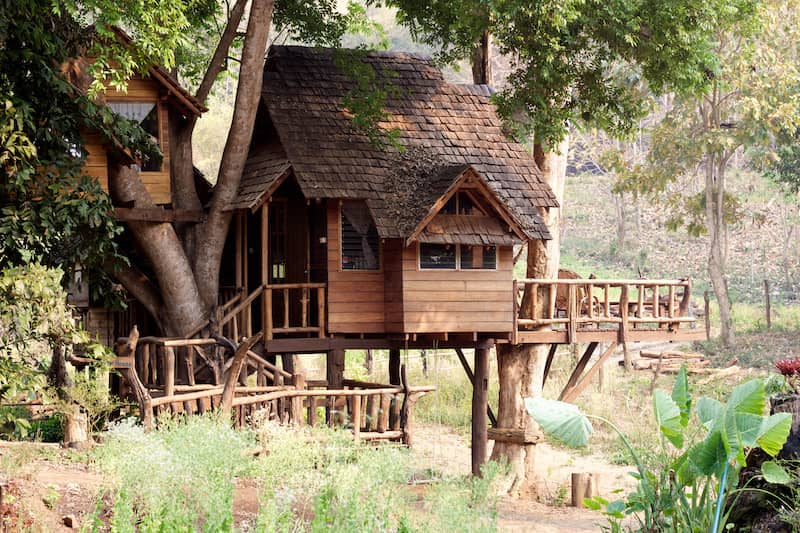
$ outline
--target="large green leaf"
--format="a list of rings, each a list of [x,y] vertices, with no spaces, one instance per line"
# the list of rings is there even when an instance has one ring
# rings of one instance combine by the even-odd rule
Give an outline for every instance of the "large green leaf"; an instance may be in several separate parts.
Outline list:
[[[762,420],[759,435],[756,439],[757,445],[770,455],[775,456],[780,452],[788,437],[791,429],[792,419],[792,415],[788,413],[776,413]]]
[[[766,394],[763,381],[758,379],[754,379],[736,387],[733,391],[727,403],[727,409],[731,409],[738,413],[748,413],[760,416],[764,414],[764,409],[766,398]]]
[[[690,454],[690,459],[698,471],[704,475],[711,475],[721,471],[728,457],[726,448],[723,442],[721,431],[712,431],[704,440],[692,447]]]
[[[654,390],[654,410],[657,422],[662,433],[675,447],[680,448],[683,446],[683,429],[681,417],[681,411],[677,403],[662,390]]]
[[[571,447],[585,447],[593,430],[591,423],[574,404],[540,398],[525,398],[525,404],[529,413],[549,436],[562,442]]]
[[[762,416],[749,413],[741,413],[736,411],[729,406],[725,411],[724,426],[722,429],[722,436],[725,444],[728,459],[735,459],[740,466],[744,466],[745,461],[744,448],[755,446],[762,421]]]
[[[691,397],[689,393],[688,377],[687,376],[685,362],[681,367],[673,387],[671,398],[676,403],[680,410],[680,422],[684,429],[687,425],[690,417],[691,409]]]
[[[774,461],[767,461],[762,464],[762,474],[765,480],[769,483],[787,485],[792,482],[792,478],[781,465]]]
[[[697,400],[696,411],[699,419],[708,432],[714,427],[721,416],[723,412],[723,406],[719,401],[706,397],[702,397]]]

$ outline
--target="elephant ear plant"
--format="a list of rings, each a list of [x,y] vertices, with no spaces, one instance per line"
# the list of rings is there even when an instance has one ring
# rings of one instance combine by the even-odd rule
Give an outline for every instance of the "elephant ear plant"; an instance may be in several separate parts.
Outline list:
[[[601,417],[582,413],[575,405],[538,398],[526,398],[527,410],[549,436],[573,447],[586,446],[592,431],[591,419],[606,424],[618,433],[636,465],[636,472],[631,473],[638,481],[637,487],[625,500],[609,502],[599,497],[584,502],[591,508],[604,511],[611,531],[623,531],[623,521],[631,517],[638,523],[640,531],[698,532],[719,532],[724,528],[725,518],[722,514],[726,497],[737,493],[738,472],[745,464],[745,451],[758,446],[773,458],[779,453],[789,433],[792,417],[785,412],[764,417],[766,398],[764,382],[758,379],[748,381],[736,387],[725,404],[707,397],[701,397],[694,403],[690,394],[686,370],[682,366],[670,395],[662,390],[655,390],[653,398],[653,412],[661,434],[660,447],[655,459],[646,465],[626,436],[613,422]],[[785,472],[774,460],[764,463],[762,473],[767,480],[786,476]]]

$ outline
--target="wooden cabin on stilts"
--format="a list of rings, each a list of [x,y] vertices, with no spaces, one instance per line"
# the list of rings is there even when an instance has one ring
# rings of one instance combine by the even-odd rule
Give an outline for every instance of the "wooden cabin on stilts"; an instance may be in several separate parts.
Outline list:
[[[148,332],[122,339],[119,366],[124,369],[146,422],[161,410],[194,413],[216,408],[229,409],[242,425],[259,409],[283,422],[315,424],[323,406],[327,423],[350,426],[355,438],[413,441],[413,403],[434,387],[409,385],[400,352],[436,346],[456,350],[473,386],[473,473],[485,462],[487,439],[531,439],[512,428],[494,428],[487,395],[490,350],[499,343],[551,344],[548,370],[560,344],[588,344],[560,397],[572,400],[619,343],[647,340],[684,340],[698,337],[687,314],[691,288],[689,280],[571,280],[513,279],[514,245],[551,238],[541,214],[559,205],[525,147],[507,139],[490,100],[490,87],[449,84],[429,59],[404,53],[338,51],[273,45],[266,62],[262,96],[253,137],[238,193],[228,207],[233,218],[220,272],[221,286],[217,316],[183,339],[160,338]],[[382,116],[374,127],[357,128],[346,102],[358,88],[338,59],[342,54],[373,69],[373,83],[387,94]],[[389,351],[389,383],[367,383],[347,379],[344,374],[346,351],[383,348]],[[313,382],[298,372],[294,357],[311,353],[326,353],[326,380]],[[532,306],[521,304],[525,293],[547,300]],[[463,350],[475,350],[474,367],[470,367]],[[601,342],[610,346],[589,366]],[[540,316],[525,315],[530,308],[544,310]],[[220,336],[205,339],[210,329]]]

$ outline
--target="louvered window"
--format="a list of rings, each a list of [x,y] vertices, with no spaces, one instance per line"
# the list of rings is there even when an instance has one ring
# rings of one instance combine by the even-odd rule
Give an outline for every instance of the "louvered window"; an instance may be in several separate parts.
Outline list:
[[[341,264],[343,270],[380,270],[380,239],[373,219],[365,203],[357,201],[343,201],[341,208]]]

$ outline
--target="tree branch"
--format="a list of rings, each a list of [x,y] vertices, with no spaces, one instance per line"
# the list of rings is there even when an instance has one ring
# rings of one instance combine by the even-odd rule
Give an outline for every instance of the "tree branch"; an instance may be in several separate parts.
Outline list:
[[[201,295],[209,309],[216,305],[219,282],[219,271],[224,242],[230,225],[231,212],[227,210],[237,193],[242,173],[247,157],[261,95],[265,54],[273,12],[274,0],[252,0],[249,16],[246,38],[244,44],[233,116],[221,162],[217,183],[206,223],[197,225],[198,244],[194,270]]]
[[[214,82],[224,67],[226,58],[231,45],[238,33],[238,27],[243,15],[247,0],[238,0],[230,11],[229,20],[211,59],[209,66],[197,91],[196,97],[198,101],[204,103],[208,97]]]
[[[122,268],[114,273],[115,278],[119,281],[132,296],[143,305],[156,321],[160,323],[160,318],[163,302],[157,289],[153,283],[142,273],[137,268],[130,266]]]

